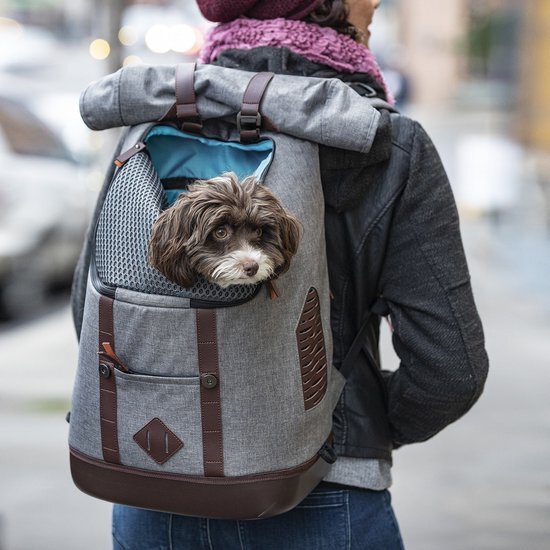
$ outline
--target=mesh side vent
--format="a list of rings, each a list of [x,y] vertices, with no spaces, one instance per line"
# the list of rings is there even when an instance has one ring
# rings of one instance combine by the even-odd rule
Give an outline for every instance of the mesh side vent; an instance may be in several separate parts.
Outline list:
[[[307,296],[296,331],[297,341],[301,371],[305,410],[309,410],[321,402],[326,392],[327,386],[327,363],[325,345],[320,312],[320,304],[317,291],[312,287]]]
[[[167,206],[163,187],[147,153],[138,153],[131,158],[117,173],[104,202],[98,224],[96,235],[96,265],[99,277],[102,282],[111,286],[123,288],[150,294],[157,294],[228,303],[251,298],[256,289],[256,285],[235,285],[225,289],[200,278],[192,288],[186,289],[172,282],[148,263],[148,246],[152,226],[161,211]]]

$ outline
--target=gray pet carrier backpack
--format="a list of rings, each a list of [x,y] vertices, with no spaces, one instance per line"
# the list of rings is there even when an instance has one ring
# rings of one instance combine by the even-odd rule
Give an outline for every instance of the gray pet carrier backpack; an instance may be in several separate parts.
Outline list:
[[[324,234],[324,207],[316,144],[272,131],[260,133],[259,103],[272,75],[260,72],[248,87],[237,125],[228,121],[209,121],[203,127],[196,110],[190,66],[182,65],[178,70],[176,118],[132,129],[141,135],[119,159],[96,224],[80,342],[79,360],[70,419],[70,457],[73,480],[83,492],[109,501],[156,510],[212,518],[262,518],[285,512],[300,502],[326,474],[336,458],[331,446],[332,416],[345,379],[332,365],[332,339],[330,329],[330,302]],[[230,170],[242,177],[255,174],[302,224],[300,245],[288,271],[277,280],[277,298],[263,284],[221,287],[200,279],[192,288],[181,288],[148,265],[147,252],[152,223],[163,209],[169,208],[183,181],[210,178]]]

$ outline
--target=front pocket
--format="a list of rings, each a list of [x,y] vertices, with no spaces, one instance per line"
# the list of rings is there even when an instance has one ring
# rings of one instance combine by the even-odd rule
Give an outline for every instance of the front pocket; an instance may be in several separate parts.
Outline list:
[[[186,307],[188,300],[169,297],[155,297],[159,301],[153,302],[154,297],[149,296],[147,306],[141,301],[130,302],[127,290],[122,299],[116,299],[114,303],[114,329],[115,351],[129,370],[138,374],[162,377],[188,378],[199,375],[198,366],[195,311]],[[143,301],[143,295],[133,293],[138,297]]]
[[[116,370],[118,440],[121,460],[122,464],[139,468],[191,475],[203,475],[201,414],[199,377],[165,377],[129,374]]]

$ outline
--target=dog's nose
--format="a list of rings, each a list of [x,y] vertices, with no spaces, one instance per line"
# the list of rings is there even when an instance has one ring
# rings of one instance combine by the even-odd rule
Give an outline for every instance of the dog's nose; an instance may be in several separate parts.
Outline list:
[[[259,266],[256,262],[252,261],[248,261],[248,262],[243,263],[242,267],[245,274],[249,277],[253,277],[258,271]]]

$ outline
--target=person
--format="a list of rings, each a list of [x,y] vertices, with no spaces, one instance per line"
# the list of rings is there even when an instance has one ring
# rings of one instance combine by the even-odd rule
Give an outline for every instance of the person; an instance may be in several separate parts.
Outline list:
[[[372,149],[366,154],[319,145],[319,157],[326,207],[325,224],[330,281],[333,294],[331,324],[334,337],[334,363],[338,368],[354,340],[364,314],[380,296],[386,309],[371,318],[362,348],[334,415],[334,444],[339,457],[328,476],[300,505],[285,514],[264,520],[236,521],[193,518],[115,505],[113,513],[113,544],[116,549],[236,549],[289,550],[400,549],[403,544],[388,490],[391,484],[391,450],[430,438],[468,411],[482,393],[488,366],[481,323],[476,310],[460,234],[457,211],[446,174],[430,138],[418,123],[391,111],[392,98],[368,44],[372,19],[380,0],[196,0],[205,18],[218,23],[206,38],[201,57],[202,62],[254,72],[271,71],[278,74],[342,79],[367,100],[382,99],[380,122]],[[391,322],[394,348],[402,363],[395,372],[379,370],[378,344],[380,321],[385,314]]]

